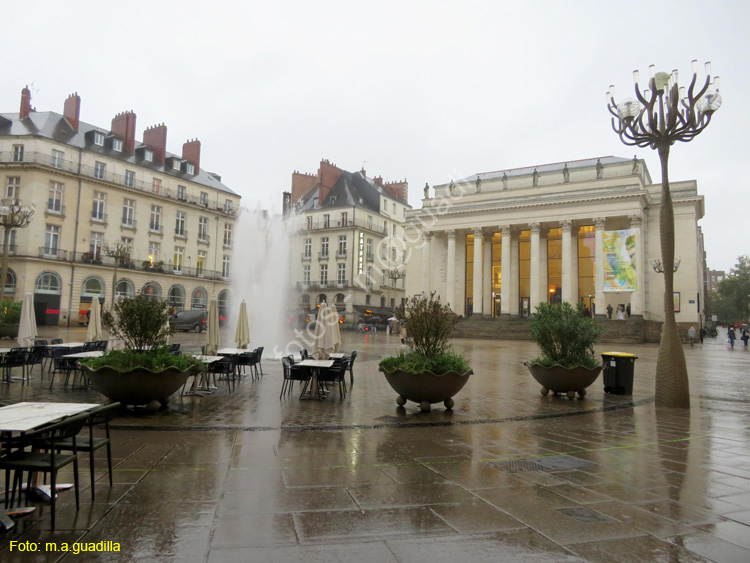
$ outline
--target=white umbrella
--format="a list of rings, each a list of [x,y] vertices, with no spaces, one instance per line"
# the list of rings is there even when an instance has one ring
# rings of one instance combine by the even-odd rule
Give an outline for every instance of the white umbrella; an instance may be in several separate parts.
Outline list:
[[[95,341],[99,341],[103,339],[102,332],[101,314],[99,302],[99,298],[95,296],[92,299],[91,307],[86,339],[90,342]]]
[[[216,298],[212,298],[209,305],[207,323],[207,329],[205,353],[207,355],[216,355],[220,344],[219,331],[218,307]]]
[[[327,305],[323,304],[320,308],[319,314],[315,324],[314,336],[315,346],[315,356],[319,359],[328,359],[330,353],[335,350],[334,333],[331,326],[330,315]]]
[[[37,336],[37,329],[33,304],[33,297],[28,289],[23,297],[17,341],[21,347],[29,347],[33,345],[34,340]]]
[[[337,351],[340,349],[341,343],[341,339],[339,318],[338,311],[335,305],[333,304],[329,306],[331,318],[334,343],[334,350]]]
[[[235,336],[235,342],[238,348],[245,349],[250,342],[248,318],[247,313],[246,303],[243,299],[240,306],[239,316]]]

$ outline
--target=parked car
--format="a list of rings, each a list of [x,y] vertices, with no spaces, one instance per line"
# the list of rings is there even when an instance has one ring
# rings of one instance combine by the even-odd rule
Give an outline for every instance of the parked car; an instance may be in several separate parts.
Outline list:
[[[201,309],[193,310],[182,311],[169,318],[170,325],[176,330],[201,332],[206,329],[207,317],[206,311]]]

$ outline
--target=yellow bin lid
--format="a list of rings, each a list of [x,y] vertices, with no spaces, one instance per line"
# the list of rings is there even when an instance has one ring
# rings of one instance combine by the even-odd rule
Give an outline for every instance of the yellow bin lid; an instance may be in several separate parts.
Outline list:
[[[637,358],[639,357],[633,354],[621,352],[607,352],[600,355],[605,356],[611,356],[620,357],[633,358]]]

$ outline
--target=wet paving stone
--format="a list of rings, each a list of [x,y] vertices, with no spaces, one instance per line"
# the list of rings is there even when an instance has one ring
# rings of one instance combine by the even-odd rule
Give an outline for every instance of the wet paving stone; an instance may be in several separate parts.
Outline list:
[[[484,561],[703,561],[747,561],[750,483],[749,390],[738,389],[737,372],[750,373],[750,354],[732,358],[732,370],[725,369],[727,351],[717,343],[685,351],[690,370],[693,410],[658,409],[652,402],[656,345],[627,345],[639,357],[634,397],[606,396],[597,381],[583,401],[542,396],[521,362],[537,352],[529,342],[455,341],[455,349],[469,353],[476,372],[457,399],[453,413],[440,407],[423,414],[413,405],[398,411],[394,394],[377,369],[378,360],[393,350],[393,341],[379,335],[364,341],[360,335],[344,334],[344,349],[358,349],[355,387],[345,400],[299,401],[295,396],[279,400],[281,365],[265,359],[263,379],[239,383],[233,392],[222,386],[207,397],[174,397],[167,412],[141,410],[124,412],[113,423],[114,487],[109,486],[105,456],[96,455],[96,502],[91,503],[87,456],[81,455],[81,509],[76,512],[71,491],[58,494],[58,532],[49,532],[49,505],[35,500],[36,513],[17,520],[16,530],[0,536],[0,560],[57,560],[58,556],[7,557],[10,538],[117,540],[124,550],[107,558],[113,561],[408,561],[460,559]],[[95,392],[43,385],[36,379],[31,386],[0,385],[0,401],[102,401]],[[509,472],[503,462],[534,465],[534,471]],[[73,482],[70,467],[59,478]]]

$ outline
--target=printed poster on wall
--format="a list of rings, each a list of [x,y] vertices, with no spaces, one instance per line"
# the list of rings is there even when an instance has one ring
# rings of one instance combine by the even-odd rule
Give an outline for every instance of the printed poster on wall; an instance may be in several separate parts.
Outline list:
[[[603,292],[616,292],[637,291],[636,262],[636,235],[633,229],[624,230],[604,231],[602,239],[604,266]]]

